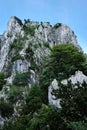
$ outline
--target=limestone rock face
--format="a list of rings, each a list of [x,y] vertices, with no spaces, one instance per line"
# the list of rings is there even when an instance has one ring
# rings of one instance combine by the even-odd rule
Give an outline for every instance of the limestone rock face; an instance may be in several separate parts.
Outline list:
[[[25,40],[25,47],[20,51],[24,53],[24,48],[26,48],[27,44],[29,41],[33,41],[34,44],[39,43],[43,44],[42,45],[47,42],[48,42],[50,47],[52,47],[56,44],[60,44],[64,43],[73,44],[80,50],[81,50],[81,48],[78,44],[76,37],[73,31],[66,25],[59,23],[55,24],[57,25],[51,26],[49,22],[45,22],[40,24],[39,22],[29,21],[29,20],[24,24],[28,27],[31,27],[31,30],[33,26],[35,29],[35,34],[33,36],[29,34],[27,36]],[[0,36],[0,71],[2,71],[6,65],[7,63],[8,65],[8,57],[9,59],[8,55],[10,44],[12,44],[16,38],[17,39],[19,37],[24,37],[25,35],[24,26],[21,20],[18,18],[14,16],[12,17],[11,17],[8,23],[8,25],[7,29],[4,33],[4,34]],[[47,53],[47,51],[43,51],[43,54],[42,54],[42,50],[41,48],[38,48],[35,54],[37,55],[38,49],[39,51],[39,55],[42,55],[40,56],[37,57],[41,57],[43,55],[46,53]],[[49,49],[48,51],[49,54]],[[41,51],[39,50],[41,49]],[[20,54],[21,56],[21,53]]]
[[[56,90],[60,87],[58,87],[58,83],[56,79],[54,79],[48,89],[48,98],[49,104],[56,106],[57,108],[61,108],[60,104],[60,100],[59,99],[55,99],[57,98],[53,95],[52,96],[52,91],[55,90]]]
[[[28,72],[28,68],[29,66],[27,61],[26,60],[22,60],[21,59],[14,61],[13,66],[13,73],[17,72],[21,72],[19,73],[24,72]]]
[[[61,23],[58,23],[55,25],[54,26],[50,25],[51,24],[47,22],[46,24],[46,22],[44,23],[38,27],[38,29],[36,31],[35,36],[40,40],[44,42],[49,42],[50,43],[50,47],[51,46],[58,44],[64,43],[73,44],[80,50],[81,50],[81,48],[78,44],[76,37],[74,33],[69,26],[66,25]]]
[[[14,39],[21,35],[22,37],[24,35],[24,31],[22,31],[22,25],[21,20],[20,20],[16,17],[11,17],[11,18],[8,23],[8,27],[6,31],[5,31],[3,35],[0,36],[0,70],[1,72],[3,68],[6,63],[7,58],[9,50],[10,43],[11,44],[14,40]]]
[[[87,84],[87,76],[82,73],[84,72],[77,70],[79,71],[76,71],[75,75],[73,75],[67,80],[63,80],[62,82],[63,84],[67,84],[67,81],[71,81],[71,83],[75,85],[77,82],[81,83],[81,84],[85,81]]]
[[[5,37],[14,37],[18,35],[23,35],[22,25],[23,27],[23,25],[21,20],[14,16],[12,17],[11,17],[8,23],[8,26],[6,32],[4,34]]]
[[[62,99],[55,99],[57,98],[53,95],[52,94],[53,89],[54,90],[58,90],[59,89],[58,82],[56,79],[54,79],[48,89],[48,98],[49,104],[54,105],[58,108],[61,108],[60,101]],[[79,82],[81,84],[85,81],[87,84],[87,76],[83,74],[84,73],[80,71],[76,71],[75,75],[73,75],[69,78],[61,81],[62,84],[67,85],[68,81],[71,81],[72,84],[75,85],[74,87],[76,88],[77,86],[75,84]]]
[[[79,51],[82,51],[81,47],[79,46],[75,35],[71,28],[66,25],[62,24],[63,23],[58,23],[53,26],[48,22],[41,22],[41,23],[33,21],[27,20],[25,20],[25,23],[21,23],[23,22],[18,18],[14,16],[9,19],[7,30],[2,34],[4,35],[0,35],[0,72],[4,72],[6,75],[6,77],[7,83],[0,92],[0,99],[2,98],[6,101],[7,101],[9,93],[12,88],[11,89],[11,85],[16,74],[16,72],[21,73],[29,73],[28,86],[24,86],[23,91],[22,93],[20,90],[20,88],[19,87],[20,95],[22,95],[24,97],[23,93],[28,93],[29,87],[31,87],[36,81],[39,85],[39,77],[42,70],[43,66],[42,62],[44,57],[49,54],[51,49],[54,45],[66,43],[68,44],[72,44],[76,47],[77,47]],[[60,100],[62,99],[56,99],[56,97],[52,95],[52,90],[55,89],[55,90],[58,89],[58,83],[56,79],[54,79],[50,86],[48,90],[48,97],[49,103],[54,105],[58,108],[61,108],[60,104]],[[77,81],[81,81],[81,84],[85,79],[87,82],[87,78],[82,72],[78,71],[76,74],[69,78],[71,79],[73,83],[76,83]],[[13,114],[17,113],[18,115],[18,110],[17,112],[15,107],[15,106],[17,106],[23,103],[21,102],[25,100],[19,99],[20,100],[13,104],[14,106],[15,113]],[[3,125],[5,120],[0,116],[0,126]],[[61,82],[67,83],[67,80],[65,80]]]

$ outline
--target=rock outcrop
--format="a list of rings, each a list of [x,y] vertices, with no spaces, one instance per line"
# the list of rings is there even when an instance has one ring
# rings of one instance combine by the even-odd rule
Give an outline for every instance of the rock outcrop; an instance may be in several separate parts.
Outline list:
[[[58,87],[59,89],[58,83],[56,79],[54,79],[48,89],[48,100],[50,105],[53,105],[58,108],[61,108],[60,101],[60,99],[56,99],[56,98],[52,93],[53,90],[58,90]]]
[[[55,79],[54,79],[48,89],[48,98],[49,104],[54,105],[56,106],[54,107],[61,108],[60,101],[62,99],[56,99],[56,98],[52,93],[53,90],[58,90],[59,88],[58,81]],[[83,82],[86,82],[87,84],[87,76],[83,74],[84,73],[80,71],[76,71],[75,75],[73,75],[69,78],[61,81],[62,84],[67,85],[69,80],[70,81],[71,81],[72,84],[76,86],[73,87],[77,88],[78,86],[75,84],[80,83],[81,86]]]
[[[28,90],[30,86],[36,82],[39,84],[38,82],[41,70],[43,67],[42,63],[44,56],[50,54],[50,51],[52,47],[58,44],[64,44],[62,43],[72,44],[76,47],[77,47],[79,51],[82,51],[81,47],[79,46],[75,35],[73,31],[67,25],[60,23],[58,23],[53,26],[48,22],[41,23],[28,20],[25,20],[25,23],[21,23],[23,22],[18,18],[14,16],[9,20],[7,30],[2,34],[4,35],[0,35],[0,72],[4,72],[6,77],[7,82],[6,86],[3,87],[2,91],[0,91],[0,98],[3,98],[4,101],[7,101],[7,96],[9,95],[9,91],[12,89],[11,86],[13,82],[14,76],[15,78],[16,73],[27,74],[25,73],[29,74],[28,79],[28,89],[25,85],[24,87],[21,91],[19,87],[20,94],[15,97],[15,101],[17,99],[19,100],[14,102],[14,111],[18,113],[15,106],[19,107],[20,106],[16,104],[19,104],[23,103],[25,102],[21,99],[20,101],[19,97],[23,96],[22,97],[24,100],[24,96],[23,94],[24,92],[26,96],[27,88]],[[56,101],[55,96],[52,95],[52,90],[55,89],[55,90],[58,89],[58,83],[56,79],[54,79],[54,80],[50,86],[48,91],[48,95],[49,103],[54,105],[58,108],[61,108],[59,99],[57,100]],[[81,80],[81,84],[85,78],[86,81],[87,79],[87,77],[82,74],[84,73],[81,72],[77,72],[76,75],[72,76],[69,80],[72,80],[73,83]],[[0,125],[3,125],[5,120],[0,115]],[[67,83],[67,81],[65,80],[61,82],[63,82]],[[15,88],[14,91],[16,91]]]
[[[45,22],[40,24],[37,22],[29,21],[25,20],[27,21],[24,26],[21,20],[16,17],[11,17],[11,19],[9,20],[7,29],[3,35],[1,36],[0,37],[0,70],[1,72],[6,65],[4,64],[8,64],[7,62],[7,58],[9,58],[8,55],[10,44],[12,44],[16,38],[17,39],[19,37],[23,37],[25,36],[25,32],[24,27],[25,25],[27,29],[29,26],[32,31],[33,28],[33,33],[35,34],[31,35],[32,34],[28,33],[26,38],[24,42],[25,42],[25,49],[27,45],[27,44],[29,41],[33,41],[34,44],[39,43],[43,44],[47,42],[49,43],[50,47],[54,46],[54,45],[63,43],[74,44],[80,51],[81,49],[81,48],[78,44],[76,37],[73,31],[66,25],[59,23],[55,24],[57,25],[51,26],[49,22]],[[22,53],[24,51],[24,47],[23,50],[23,51],[21,50]]]

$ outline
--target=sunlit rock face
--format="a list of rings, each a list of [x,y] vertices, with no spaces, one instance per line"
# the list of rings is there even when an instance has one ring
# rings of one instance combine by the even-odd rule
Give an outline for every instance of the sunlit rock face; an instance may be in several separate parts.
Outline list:
[[[82,73],[84,72],[77,70],[79,71],[76,71],[75,75],[72,75],[67,81],[66,79],[61,82],[61,83],[66,84],[67,84],[68,81],[72,81],[70,82],[75,85],[78,81],[81,85],[84,81],[87,83],[87,76]]]
[[[43,23],[37,28],[39,29],[36,29],[36,31],[35,36],[40,40],[45,42],[49,42],[50,44],[50,46],[54,46],[54,45],[63,43],[74,44],[80,51],[81,49],[81,48],[78,44],[76,37],[74,33],[69,26],[65,25],[66,24],[58,23],[53,26],[52,25],[51,26],[49,22],[45,23],[47,22]]]
[[[52,93],[53,90],[57,90],[59,87],[58,88],[58,83],[56,79],[54,79],[48,89],[48,98],[49,104],[53,105],[58,108],[61,108],[60,101],[60,99],[56,99],[56,98]]]
[[[60,101],[62,99],[56,99],[56,98],[52,93],[53,90],[58,90],[59,89],[58,82],[56,79],[54,79],[48,89],[48,98],[49,104],[53,105],[58,108],[61,108]],[[79,82],[81,86],[83,82],[86,82],[87,84],[87,76],[83,74],[84,73],[80,71],[76,71],[75,75],[73,75],[69,78],[61,81],[62,84],[67,85],[68,81],[71,81],[72,84],[76,86],[73,87],[77,88],[78,86],[75,84]]]
[[[31,26],[35,27],[35,32],[34,36],[28,35],[27,34],[27,38],[25,42],[26,45],[28,41],[33,41],[34,43],[39,42],[42,44],[44,44],[44,42],[48,42],[50,46],[51,47],[52,47],[57,44],[67,43],[68,44],[73,44],[80,50],[81,50],[80,46],[79,46],[75,35],[73,31],[68,26],[61,23],[58,23],[53,26],[48,22],[43,22],[41,23],[33,21],[28,21],[27,20],[26,25],[33,27]],[[7,61],[9,49],[10,44],[12,44],[14,40],[18,38],[18,37],[22,37],[26,34],[25,33],[23,29],[23,25],[22,21],[18,18],[14,16],[12,17],[11,17],[8,23],[8,25],[7,30],[2,34],[4,35],[0,35],[0,71],[2,71],[4,66],[6,66],[5,64],[7,63],[8,65]],[[22,50],[21,51],[22,53]]]
[[[54,42],[54,44],[68,43],[72,43],[77,46],[77,42],[76,37],[73,31],[66,25],[59,23],[53,26],[55,27],[52,27],[51,36],[50,34],[48,38],[49,40]]]
[[[34,59],[37,65],[40,64],[41,64],[41,60],[42,60],[44,56],[48,55],[50,52],[49,48],[43,47],[44,45],[44,43],[48,42],[50,47],[53,47],[54,45],[66,43],[68,44],[72,44],[76,46],[79,50],[81,50],[80,46],[78,44],[76,37],[74,33],[71,29],[71,28],[64,24],[60,23],[58,23],[53,26],[48,22],[41,22],[41,23],[34,21],[27,20],[24,25],[20,19],[14,16],[12,17],[11,17],[8,23],[7,30],[2,34],[4,35],[0,35],[0,71],[4,71],[5,72],[9,70],[10,70],[10,74],[8,78],[9,81],[12,82],[13,75],[18,71],[19,72],[27,72],[29,71],[29,67],[31,67],[31,64],[29,60],[28,61],[26,56],[25,58],[26,52],[25,50],[28,48],[29,42],[31,42],[35,45],[36,44],[41,43],[42,47],[38,47],[35,51],[34,49],[36,48],[33,48],[34,52]],[[15,56],[14,49],[12,50],[10,50],[10,45],[12,45],[14,41],[18,39],[20,37],[24,38],[26,36],[25,40],[24,41],[24,45],[22,49],[17,52],[23,59],[16,59],[13,63],[11,57],[10,55],[9,57],[9,51],[13,51],[12,53],[13,57]],[[25,31],[23,27],[25,25],[32,28],[33,27],[35,28],[35,32],[33,36],[29,34],[27,34],[27,37]],[[34,77],[40,77],[39,76],[39,74],[34,72],[35,73],[33,77],[33,81],[35,81]],[[36,78],[38,79],[40,78]]]
[[[2,34],[4,35],[0,36],[0,70],[1,72],[3,68],[6,60],[7,60],[7,56],[9,51],[9,46],[14,40],[16,38],[20,35],[24,36],[22,35],[24,35],[24,31],[22,31],[22,25],[21,20],[20,20],[16,17],[11,17],[10,21],[9,19],[7,30]]]
[[[6,38],[9,37],[13,37],[14,38],[16,36],[23,35],[22,25],[23,27],[22,21],[18,18],[14,16],[12,17],[11,17],[8,23],[8,26],[6,32],[5,31],[4,35]]]

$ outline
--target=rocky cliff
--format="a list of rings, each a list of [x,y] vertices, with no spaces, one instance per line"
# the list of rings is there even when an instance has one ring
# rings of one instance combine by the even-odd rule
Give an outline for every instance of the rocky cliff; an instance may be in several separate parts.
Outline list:
[[[4,33],[4,34],[0,36],[0,71],[7,68],[3,68],[8,66],[8,63],[10,58],[8,53],[11,52],[10,47],[12,44],[16,44],[15,41],[22,42],[20,41],[17,40],[21,38],[22,39],[23,45],[24,46],[20,48],[18,54],[19,52],[22,57],[22,54],[25,58],[25,50],[28,46],[29,42],[33,42],[33,44],[39,46],[39,42],[40,43],[42,44],[40,45],[44,45],[44,43],[48,42],[50,47],[51,47],[57,44],[65,43],[70,44],[74,44],[80,51],[81,49],[81,48],[78,44],[76,37],[73,31],[68,26],[61,23],[58,23],[53,26],[48,22],[40,23],[28,20],[25,20],[25,21],[24,25],[21,20],[16,17],[11,17],[8,23],[8,25],[7,29]],[[37,53],[48,53],[48,49],[46,52],[46,49],[42,52],[42,50],[40,51],[39,47],[35,50],[35,55],[39,55],[37,56],[39,57],[44,54],[37,54]],[[15,59],[14,63],[16,61]],[[18,43],[21,44],[22,44],[22,43]],[[14,53],[13,55],[15,55]]]
[[[28,93],[28,89],[26,86],[28,86],[30,88],[36,81],[39,85],[39,80],[41,72],[43,67],[43,63],[45,56],[49,55],[51,50],[53,46],[60,44],[64,44],[64,43],[68,44],[72,44],[80,51],[82,51],[81,47],[79,46],[75,35],[71,28],[64,24],[60,23],[58,23],[53,26],[48,22],[41,22],[41,23],[29,20],[25,20],[24,24],[19,18],[15,17],[11,17],[8,23],[8,26],[6,31],[0,37],[0,72],[4,72],[5,73],[5,77],[6,83],[3,88],[0,92],[0,99],[2,99],[6,101],[7,103],[8,99],[14,102],[14,111],[13,116],[18,115],[20,112],[21,111],[17,108],[19,107],[26,102],[22,99],[25,99],[25,95]],[[49,93],[49,103],[56,105],[54,106],[59,106],[59,100],[57,101],[53,101],[51,93],[52,89],[52,85],[54,89],[58,85],[55,79],[48,91]],[[19,93],[16,93],[17,92],[14,87],[11,86],[13,83],[20,86],[21,86],[22,83],[24,87],[23,89],[19,88]],[[5,120],[4,118],[0,117],[0,122],[2,125]],[[11,94],[13,94],[13,91],[17,94],[17,96],[10,98]],[[18,79],[18,83],[17,81]],[[10,93],[10,97],[9,95]]]

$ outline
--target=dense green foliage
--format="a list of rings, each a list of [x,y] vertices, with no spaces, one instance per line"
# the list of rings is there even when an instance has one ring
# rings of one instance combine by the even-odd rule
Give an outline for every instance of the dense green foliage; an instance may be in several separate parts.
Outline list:
[[[13,112],[14,112],[13,105],[9,103],[4,101],[0,101],[0,115],[5,118],[6,116],[8,118],[12,116]]]
[[[22,59],[22,57],[19,53],[19,51],[21,51],[22,50],[25,43],[25,37],[18,36],[18,38],[16,39],[14,39],[13,43],[11,43],[9,47],[9,51],[8,55],[11,59],[11,62],[13,62],[19,59]]]
[[[63,80],[61,79],[66,79],[68,78],[78,70],[82,70],[83,68],[83,64],[85,64],[86,60],[86,59],[83,53],[78,51],[78,49],[74,46],[71,44],[62,44],[54,46],[51,50],[51,54],[45,58],[44,64],[40,78],[40,84],[41,82],[40,86],[42,87],[44,94],[45,92],[45,96],[46,100],[48,97],[47,95],[48,87],[51,83],[53,79],[57,79],[59,81]],[[86,71],[85,68],[84,66],[84,71]]]
[[[87,123],[84,122],[84,121],[81,121],[77,122],[71,122],[68,124],[71,129],[72,127],[72,130],[87,130]]]
[[[39,109],[41,108],[42,102],[43,94],[41,90],[37,85],[38,84],[34,84],[27,94],[26,97],[26,103],[23,107],[22,113],[27,114],[31,112],[33,113]]]
[[[81,86],[80,82],[74,85],[69,81],[67,85],[63,85],[62,83],[59,84],[59,88],[58,90],[54,90],[53,93],[56,97],[56,98],[61,99],[61,102],[60,103],[62,108],[61,110],[62,116],[65,116],[63,117],[70,121],[81,121],[86,120],[87,116],[87,101],[86,103],[87,99],[87,85],[84,81]]]
[[[8,95],[8,98],[6,99],[8,99],[10,103],[15,103],[19,100],[21,99],[22,101],[23,97],[22,93],[23,91],[23,87],[21,86],[15,86],[11,85],[10,87],[10,91]]]
[[[34,26],[26,25],[26,23],[23,27],[24,30],[26,34],[31,34],[29,35],[34,36],[35,32],[35,27]]]
[[[13,83],[15,85],[25,85],[23,86],[28,85],[30,76],[29,72],[23,73],[19,73],[17,72],[14,78]]]
[[[10,122],[12,121],[7,122],[3,128],[3,130],[25,130],[23,129],[28,130],[71,130],[73,129],[69,129],[68,125],[67,125],[66,121],[64,121],[61,117],[60,113],[56,111],[56,109],[52,106],[48,106],[42,105],[41,110],[40,108],[38,112],[33,114],[31,113],[26,115],[22,115],[15,120],[14,119],[14,123]]]
[[[71,75],[74,74],[75,71],[77,70],[81,70],[83,62],[84,64],[86,59],[83,53],[78,51],[78,49],[71,44],[59,44],[61,45],[54,46],[52,50],[51,51],[50,57],[46,60],[45,66],[45,70],[43,70],[43,75],[47,75],[44,77],[48,77],[47,81],[48,79],[53,80],[51,79],[55,78],[59,80],[67,78]]]
[[[39,72],[39,77],[40,79],[38,84],[34,83],[36,84],[31,85],[31,87],[28,86],[30,75],[29,73],[17,73],[14,78],[13,83],[8,94],[7,102],[2,102],[1,101],[2,105],[0,103],[0,111],[2,116],[8,118],[12,115],[13,111],[11,104],[12,103],[16,104],[18,100],[24,100],[24,104],[20,106],[18,106],[20,110],[19,115],[20,113],[20,116],[14,117],[10,120],[6,122],[4,126],[0,129],[3,130],[87,130],[87,83],[83,82],[83,84],[78,83],[74,85],[72,85],[71,81],[68,81],[67,85],[63,85],[61,82],[62,79],[68,78],[78,70],[82,70],[86,75],[87,73],[87,64],[86,59],[83,53],[78,51],[79,50],[72,45],[70,44],[62,44],[55,46],[51,49],[50,47],[51,54],[44,58],[44,60],[41,65],[41,69]],[[59,83],[59,89],[51,93],[56,96],[57,99],[61,99],[60,102],[61,107],[62,108],[58,109],[53,106],[49,106],[48,103],[48,88],[51,83],[53,79],[57,79]],[[38,47],[36,45],[32,47],[33,43],[29,43],[28,47],[25,51],[26,53],[25,58],[29,61],[30,61],[32,66],[28,69],[31,69],[36,70],[36,65],[34,59],[34,49]],[[47,48],[49,48],[49,44],[46,42],[43,46]],[[29,32],[31,30],[27,30],[29,34]],[[37,72],[39,71],[34,71]]]

